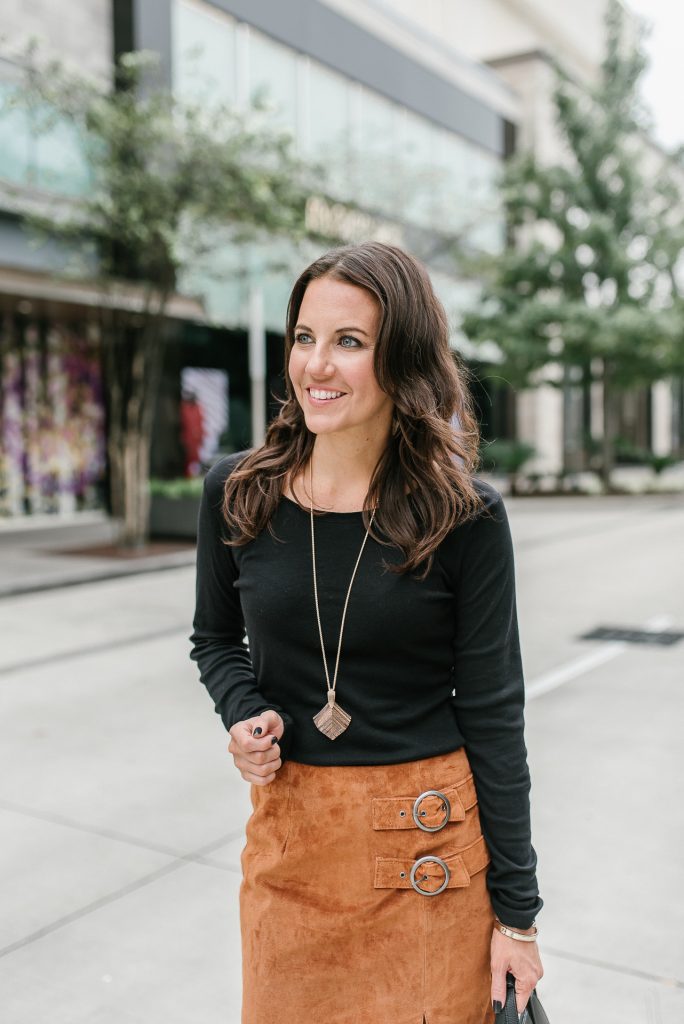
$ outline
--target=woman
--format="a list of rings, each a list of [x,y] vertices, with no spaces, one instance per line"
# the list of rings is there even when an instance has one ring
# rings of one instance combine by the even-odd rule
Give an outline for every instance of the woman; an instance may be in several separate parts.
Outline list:
[[[523,731],[524,686],[517,627],[513,557],[506,514],[499,493],[473,475],[479,439],[463,376],[449,347],[447,319],[422,265],[396,246],[368,243],[333,250],[314,262],[298,279],[290,296],[285,344],[287,397],[261,448],[224,458],[207,473],[199,520],[196,610],[191,655],[231,737],[228,749],[250,789],[253,809],[241,858],[240,910],[243,968],[242,1024],[422,1024],[478,1024],[491,1021],[505,999],[506,970],[515,975],[519,1013],[542,974],[533,919],[541,908],[530,836],[529,780]]]

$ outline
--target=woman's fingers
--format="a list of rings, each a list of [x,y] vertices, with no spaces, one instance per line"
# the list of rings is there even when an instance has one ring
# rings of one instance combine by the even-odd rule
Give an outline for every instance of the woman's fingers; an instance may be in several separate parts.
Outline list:
[[[500,1012],[503,1008],[506,998],[506,970],[505,966],[495,966],[492,962],[492,978],[491,991],[492,1005],[495,1013]]]
[[[280,747],[275,734],[269,733],[263,735],[258,732],[255,736],[255,729],[264,728],[255,724],[265,717],[264,716],[237,723],[230,730],[230,741],[227,751],[232,754],[236,766],[245,780],[256,785],[265,785],[273,781],[275,774],[282,764],[280,756]],[[266,715],[275,714],[267,711]],[[280,716],[275,717],[281,722]]]
[[[278,741],[283,732],[283,724],[281,716],[273,710],[268,710],[260,715],[237,723],[228,731],[231,738],[227,749],[233,756],[235,764],[245,781],[258,785],[267,785],[275,779],[277,771],[282,765],[280,754],[280,746]]]
[[[267,785],[275,779],[278,770],[282,763],[279,758],[274,765],[269,764],[265,770],[268,774],[261,774],[255,771],[245,768],[241,768],[236,759],[236,764],[240,771],[243,778],[250,783],[257,785]]]
[[[247,720],[246,725],[251,727],[251,731],[253,735],[275,735],[279,738],[283,735],[284,725],[282,718],[274,709],[268,709],[259,715]]]
[[[273,755],[268,757],[268,759],[256,761],[239,753],[234,755],[235,765],[242,771],[246,771],[258,777],[263,777],[268,775],[277,770],[282,764],[278,748],[274,747]]]
[[[273,744],[274,733],[268,731],[262,726],[258,725],[259,719],[251,719],[236,723],[230,730],[231,739],[246,753],[268,750]]]
[[[506,973],[510,972],[515,978],[516,1005],[518,1014],[522,1014],[526,1007],[530,996],[536,985],[543,975],[543,971],[537,943],[525,943],[505,936],[495,928],[493,932],[491,945],[492,1001],[496,1013],[504,1006],[506,997]]]
[[[280,755],[280,748],[278,743],[273,743],[273,737],[266,737],[266,743],[253,749],[242,746],[233,736],[228,746],[228,751],[235,756],[239,756],[255,765],[261,765],[273,760]]]
[[[278,773],[274,772],[265,777],[254,776],[252,773],[247,772],[243,774],[243,778],[251,784],[259,786],[263,786],[270,785],[275,779]]]
[[[257,763],[262,763],[273,758],[274,747],[278,746],[277,738],[273,733],[260,734],[254,734],[251,720],[235,723],[230,732],[231,739],[228,748],[229,752],[233,754],[241,754]]]
[[[523,980],[516,977],[515,985],[516,999],[516,1007],[519,1014],[523,1012],[527,1006],[531,994],[537,981]]]
[[[228,750],[232,753],[236,767],[242,772],[244,777],[246,773],[257,778],[262,778],[269,775],[282,766],[279,746],[274,744],[269,751],[258,751],[246,754],[238,748],[232,749],[230,744]]]

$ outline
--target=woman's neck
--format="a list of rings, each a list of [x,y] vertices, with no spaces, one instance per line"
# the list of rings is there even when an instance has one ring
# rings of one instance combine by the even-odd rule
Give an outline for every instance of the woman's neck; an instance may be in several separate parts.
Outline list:
[[[294,481],[292,490],[285,489],[286,496],[292,498],[307,508],[311,499],[311,469],[313,473],[314,508],[332,511],[357,511],[363,508],[373,472],[385,448],[374,444],[370,438],[357,445],[344,444],[328,435],[318,435],[314,444],[312,459]]]
[[[310,469],[313,471],[313,484],[315,493],[325,495],[343,495],[352,492],[367,491],[372,475],[385,450],[387,440],[377,441],[370,437],[357,442],[345,442],[330,435],[318,435],[315,441],[311,460],[306,469],[305,477],[308,490]]]

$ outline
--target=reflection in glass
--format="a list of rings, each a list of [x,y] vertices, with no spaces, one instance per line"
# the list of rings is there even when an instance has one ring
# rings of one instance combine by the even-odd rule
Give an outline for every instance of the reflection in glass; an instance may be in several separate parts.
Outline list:
[[[18,109],[9,109],[8,105],[16,88],[11,82],[0,82],[0,178],[15,182],[26,182],[30,173],[31,159],[30,150],[31,146],[30,133],[26,112]]]
[[[173,88],[177,95],[192,103],[209,97],[215,103],[234,103],[236,98],[235,45],[235,24],[232,18],[212,9],[184,0],[177,0],[173,8],[172,31],[172,66]]]
[[[297,56],[293,51],[271,40],[260,32],[250,29],[249,36],[249,92],[252,99],[265,95],[272,109],[273,125],[290,132],[294,137],[297,133]]]
[[[309,118],[308,131],[302,134],[308,140],[306,155],[314,161],[324,161],[327,174],[326,184],[332,196],[340,200],[350,200],[354,194],[351,171],[351,112],[350,108],[352,84],[349,80],[327,69],[317,62],[309,61],[308,91],[308,103]]]
[[[362,86],[358,86],[356,97],[352,139],[353,151],[353,179],[357,201],[372,210],[377,210],[388,215],[395,214],[402,204],[402,184],[396,173],[400,133],[400,120],[401,110],[398,105]]]

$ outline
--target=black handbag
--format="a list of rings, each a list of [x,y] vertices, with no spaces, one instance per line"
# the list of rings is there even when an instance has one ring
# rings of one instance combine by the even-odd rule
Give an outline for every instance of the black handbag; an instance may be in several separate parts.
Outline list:
[[[517,1010],[515,991],[515,977],[509,972],[506,976],[506,999],[503,1009],[496,1016],[497,1024],[520,1024],[520,1017]],[[548,1018],[542,1006],[535,989],[530,996],[526,1009],[527,1017],[523,1013],[522,1020],[527,1024],[549,1024]]]

